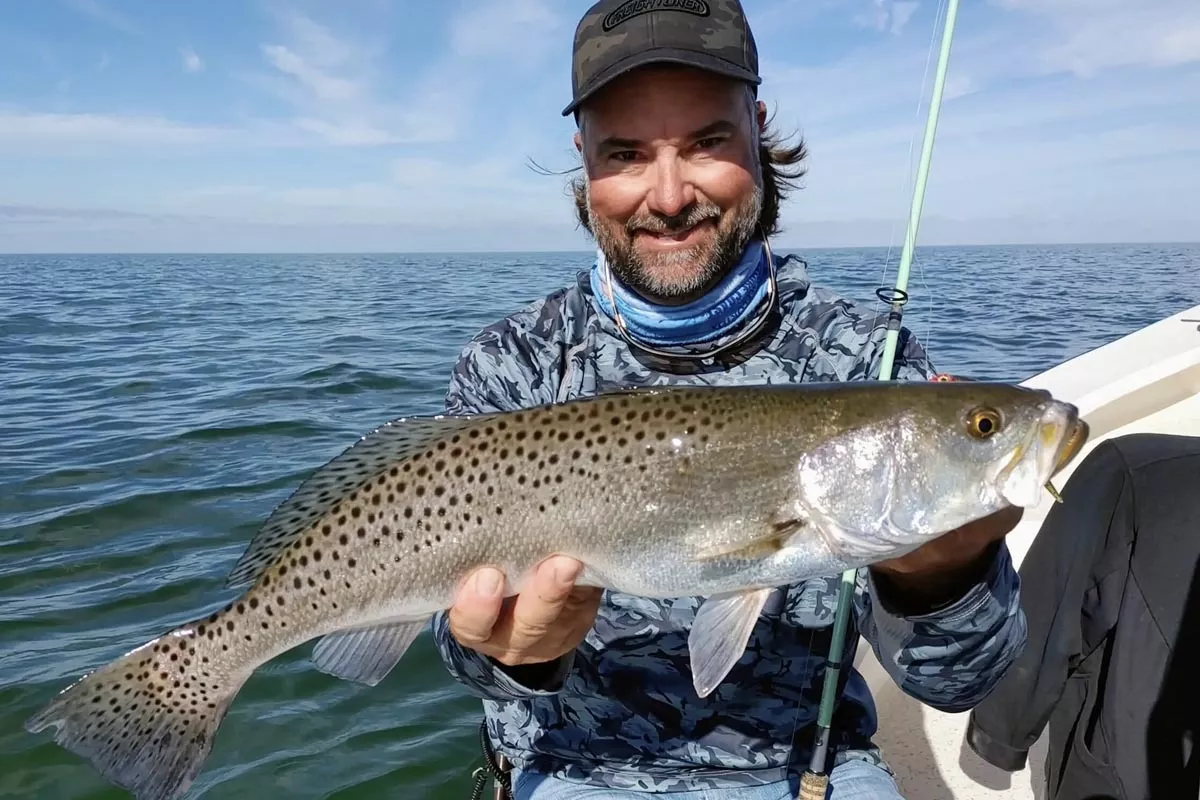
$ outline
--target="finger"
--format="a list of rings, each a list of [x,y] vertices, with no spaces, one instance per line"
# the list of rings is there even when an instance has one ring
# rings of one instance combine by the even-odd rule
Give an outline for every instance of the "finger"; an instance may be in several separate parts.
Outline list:
[[[489,566],[478,570],[465,581],[448,616],[451,633],[464,645],[471,646],[483,644],[490,639],[503,605],[504,574]]]
[[[527,588],[519,595],[513,608],[512,620],[513,644],[519,647],[522,643],[535,641],[544,637],[559,617],[571,596],[575,580],[582,570],[582,564],[574,559],[561,556],[549,558],[540,565]]]
[[[571,643],[576,644],[584,638],[594,625],[603,596],[603,589],[596,587],[576,587],[570,594],[559,618],[561,620],[569,620],[572,628],[570,635]]]

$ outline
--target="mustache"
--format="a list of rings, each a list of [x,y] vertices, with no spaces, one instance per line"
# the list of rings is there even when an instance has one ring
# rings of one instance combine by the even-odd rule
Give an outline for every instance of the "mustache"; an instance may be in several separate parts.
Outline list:
[[[674,234],[688,229],[708,220],[720,222],[721,212],[717,206],[709,204],[693,204],[675,215],[667,216],[652,214],[630,218],[625,225],[627,233],[631,235],[641,231],[656,234]]]

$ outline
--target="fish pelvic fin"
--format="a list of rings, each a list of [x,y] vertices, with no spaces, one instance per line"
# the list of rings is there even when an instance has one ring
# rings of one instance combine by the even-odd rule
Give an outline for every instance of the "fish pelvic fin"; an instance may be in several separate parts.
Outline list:
[[[484,415],[398,418],[367,434],[315,472],[272,512],[228,575],[226,587],[240,586],[253,582],[274,562],[278,555],[307,533],[319,519],[353,493],[361,489],[384,472],[478,422]]]
[[[246,677],[230,677],[212,666],[199,654],[195,635],[185,626],[139,648],[82,678],[66,689],[24,725],[31,734],[55,727],[54,742],[88,761],[106,780],[133,793],[138,800],[173,800],[188,790],[210,753],[216,732]]]
[[[688,639],[690,660],[695,691],[701,699],[713,692],[744,653],[747,642],[767,599],[774,589],[769,587],[760,589],[714,596],[703,602],[693,622]]]
[[[416,620],[392,622],[376,626],[355,628],[326,635],[313,647],[312,662],[318,670],[341,679],[376,686],[394,668],[431,618],[427,616]]]

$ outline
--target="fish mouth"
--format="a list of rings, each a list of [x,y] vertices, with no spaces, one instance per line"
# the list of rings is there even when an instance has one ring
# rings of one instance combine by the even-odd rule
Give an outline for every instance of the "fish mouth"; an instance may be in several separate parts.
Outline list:
[[[1050,477],[1056,475],[1078,455],[1089,438],[1090,426],[1082,419],[1076,416],[1071,421],[1067,437],[1059,448],[1057,457]]]
[[[1052,401],[1046,405],[1030,437],[1019,443],[1006,464],[997,475],[999,491],[1004,499],[1015,506],[1030,507],[1038,502],[1043,487],[1079,454],[1088,438],[1090,430],[1088,424],[1079,417],[1077,407],[1067,403]]]

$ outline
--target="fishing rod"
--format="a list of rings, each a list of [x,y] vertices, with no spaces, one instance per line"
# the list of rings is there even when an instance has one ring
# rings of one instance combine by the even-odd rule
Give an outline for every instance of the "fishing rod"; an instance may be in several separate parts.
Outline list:
[[[900,333],[904,306],[908,300],[907,289],[912,259],[921,217],[944,88],[946,71],[952,46],[959,0],[949,0],[921,155],[910,210],[910,214],[895,287],[877,292],[881,300],[891,302],[884,349],[878,379],[890,380]],[[829,780],[825,770],[837,689],[846,654],[845,640],[857,577],[857,569],[843,572],[839,586],[838,602],[823,685],[813,749],[808,769],[802,774],[798,800],[824,800]],[[1056,503],[1064,502],[1053,484],[1048,481],[1045,487]]]
[[[910,215],[895,286],[891,290],[882,289],[876,294],[882,300],[891,302],[884,349],[879,374],[879,380],[890,380],[900,333],[904,305],[908,300],[907,286],[923,205],[928,176],[959,4],[957,0],[949,1],[920,160],[910,210]],[[798,796],[799,800],[825,800],[829,778],[825,768],[838,685],[846,654],[845,642],[858,571],[851,568],[841,575],[836,613],[824,679],[813,749],[808,769],[802,774]]]

